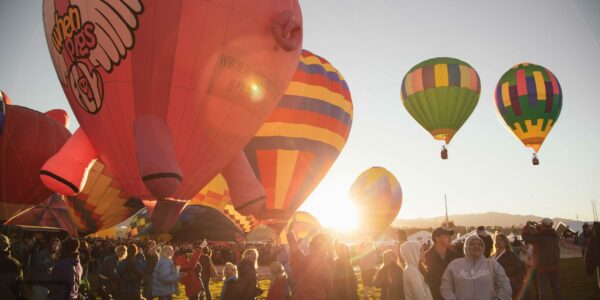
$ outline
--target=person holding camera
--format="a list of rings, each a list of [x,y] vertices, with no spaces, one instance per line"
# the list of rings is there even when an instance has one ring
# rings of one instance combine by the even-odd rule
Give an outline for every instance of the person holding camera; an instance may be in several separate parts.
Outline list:
[[[556,231],[552,228],[553,222],[550,218],[545,218],[539,223],[528,221],[522,233],[524,241],[533,245],[533,254],[532,261],[533,271],[537,277],[537,282],[540,294],[542,300],[549,299],[548,286],[549,284],[555,299],[564,299],[562,293],[559,282],[558,272],[559,268],[560,254],[559,237]]]

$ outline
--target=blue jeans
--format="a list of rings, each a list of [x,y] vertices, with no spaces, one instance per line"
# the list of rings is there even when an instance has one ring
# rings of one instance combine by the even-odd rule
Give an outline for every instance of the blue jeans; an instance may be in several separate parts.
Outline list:
[[[537,279],[540,291],[541,300],[549,299],[548,284],[552,290],[552,293],[555,300],[560,300],[564,299],[560,286],[559,281],[558,275],[558,271],[551,272],[547,272],[537,271]]]

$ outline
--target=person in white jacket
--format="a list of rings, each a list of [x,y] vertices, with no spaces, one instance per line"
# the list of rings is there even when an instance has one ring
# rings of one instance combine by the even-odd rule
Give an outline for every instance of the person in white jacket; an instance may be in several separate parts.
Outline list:
[[[423,251],[422,244],[414,241],[407,241],[401,245],[400,250],[401,255],[406,263],[406,267],[404,270],[404,274],[403,279],[405,300],[433,300],[433,298],[430,289],[426,283],[423,276],[419,270],[419,264]]]
[[[467,238],[464,247],[465,257],[453,260],[446,269],[442,277],[441,292],[442,297],[446,300],[488,300],[492,299],[511,300],[512,296],[512,292],[509,280],[503,268],[496,260],[484,258],[483,251],[485,247],[482,239],[476,235]]]

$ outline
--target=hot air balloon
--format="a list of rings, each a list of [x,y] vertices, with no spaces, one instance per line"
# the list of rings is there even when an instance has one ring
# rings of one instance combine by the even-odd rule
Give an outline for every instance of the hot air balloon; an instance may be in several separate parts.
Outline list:
[[[280,231],[296,210],[316,187],[328,171],[344,146],[348,137],[352,122],[353,108],[349,88],[340,72],[333,67],[328,61],[306,50],[303,50],[297,70],[284,95],[269,117],[245,148],[244,152],[256,176],[265,188],[266,196],[265,208],[260,213],[255,215],[258,219],[265,220],[273,219],[282,224]],[[243,193],[242,184],[236,184],[236,178],[225,176],[232,199]]]
[[[402,191],[399,183],[393,174],[383,167],[373,167],[360,174],[351,187],[349,195],[351,199],[358,208],[359,218],[359,227],[374,239],[375,239],[389,226],[399,213],[402,203]]]
[[[78,230],[73,222],[63,196],[56,194],[54,194],[39,204],[9,219],[5,224],[52,227],[56,228],[60,228],[64,230],[72,236],[78,236]]]
[[[82,235],[86,235],[112,227],[126,220],[145,206],[139,199],[131,198],[122,190],[119,183],[115,180],[107,166],[101,160],[96,160],[92,165],[89,171],[85,186],[81,192],[75,196],[69,196],[64,199],[74,222],[78,230]]]
[[[297,211],[289,221],[286,225],[284,229],[279,233],[280,243],[283,244],[288,244],[286,235],[289,230],[291,224],[293,223],[293,231],[297,239],[301,239],[306,237],[313,233],[315,233],[322,229],[320,222],[313,216],[310,213],[302,211]]]
[[[6,105],[6,94],[2,93],[3,110],[0,125],[2,129],[0,136],[0,224],[11,217],[46,200],[54,193],[44,186],[40,180],[38,175],[42,166],[46,160],[56,153],[67,140],[71,134],[66,128],[50,116],[31,109],[16,105]]]
[[[446,142],[442,147],[441,159],[447,159],[447,151],[446,147],[474,110],[478,102],[480,93],[480,79],[475,69],[465,62],[454,58],[442,57],[427,60],[415,65],[403,78],[401,89],[401,97],[404,105],[411,116],[437,140]]]
[[[146,209],[144,208],[134,215],[131,220],[128,227],[127,235],[130,239],[139,235],[145,235],[150,233],[150,228],[151,222],[150,217]]]
[[[527,147],[532,148],[534,152],[532,161],[534,165],[539,165],[537,154],[545,139],[557,121],[562,108],[562,89],[557,79],[551,71],[541,66],[529,63],[523,63],[515,66],[506,72],[500,79],[497,85],[495,95],[495,102],[498,114],[503,120],[508,129]]]
[[[302,39],[302,17],[297,0],[236,1],[226,4],[207,0],[191,1],[129,0],[91,1],[43,0],[43,20],[48,48],[60,82],[81,127],[60,152],[46,163],[41,174],[44,184],[56,192],[67,195],[77,194],[84,186],[87,166],[98,157],[108,166],[121,186],[130,196],[142,199],[156,199],[166,202],[170,199],[181,199],[181,203],[158,210],[152,217],[160,219],[163,213],[169,215],[169,209],[178,210],[231,161],[254,135],[282,95],[297,65]],[[246,199],[237,199],[236,207],[245,204]],[[257,195],[246,195],[251,200]],[[259,207],[247,207],[249,211]]]

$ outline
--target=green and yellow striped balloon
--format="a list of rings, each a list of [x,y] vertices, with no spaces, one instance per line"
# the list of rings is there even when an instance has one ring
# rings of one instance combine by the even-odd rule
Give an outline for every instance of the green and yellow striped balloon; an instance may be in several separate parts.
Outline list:
[[[469,117],[477,105],[480,94],[480,79],[475,69],[465,62],[454,58],[441,57],[427,60],[416,65],[406,74],[403,80],[401,90],[401,96],[405,107],[411,116],[437,140],[442,140],[448,145],[453,137]]]

